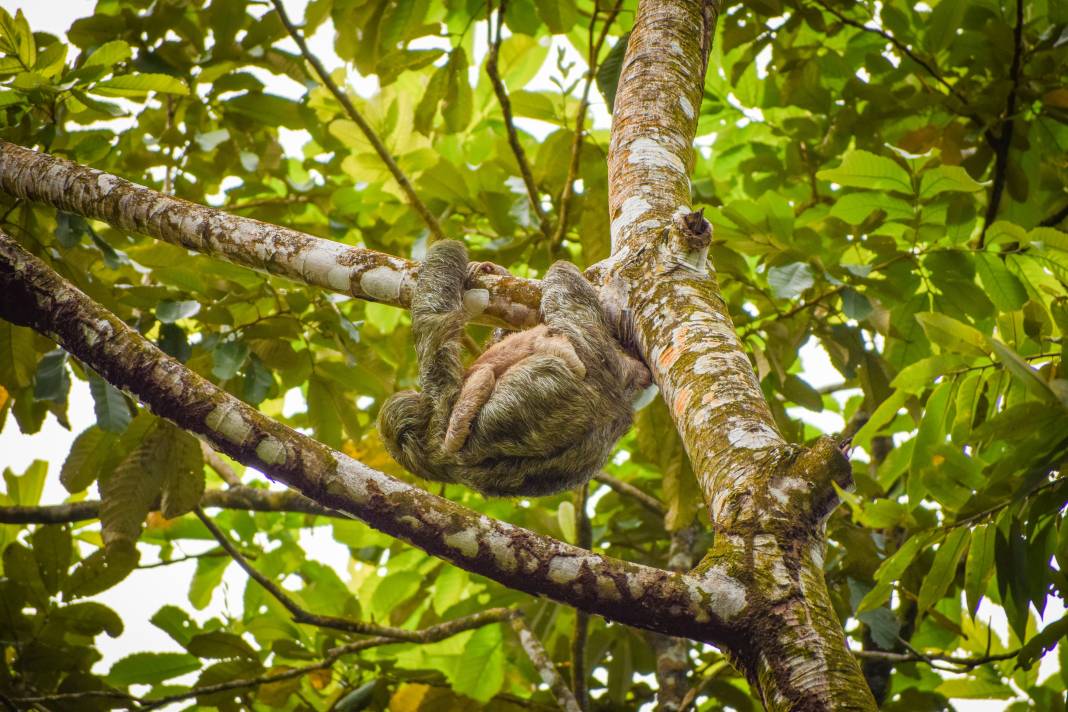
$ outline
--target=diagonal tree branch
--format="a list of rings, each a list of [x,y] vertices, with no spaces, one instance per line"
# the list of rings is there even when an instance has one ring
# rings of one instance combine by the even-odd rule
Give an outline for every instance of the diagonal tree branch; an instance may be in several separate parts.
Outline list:
[[[517,590],[547,597],[621,623],[718,644],[737,645],[736,634],[730,623],[740,610],[737,583],[722,570],[685,575],[613,559],[486,517],[377,471],[267,417],[172,359],[111,313],[87,297],[5,235],[0,232],[0,290],[7,297],[0,304],[0,316],[16,324],[30,326],[53,339],[112,384],[133,394],[159,415],[206,439],[213,448],[322,504],[358,518],[385,533],[418,546],[429,553]]]
[[[287,14],[281,0],[271,0],[277,15],[305,59],[314,69],[320,81],[331,93],[341,105],[350,119],[356,124],[385,165],[407,198],[409,203],[426,224],[434,241],[446,239],[438,220],[418,196],[409,180],[375,131],[359,112],[347,95],[332,79],[320,60],[309,49],[302,35]]]
[[[107,173],[0,140],[0,192],[103,221],[119,229],[130,230],[239,265],[371,301],[408,308],[418,270],[418,263],[363,248],[349,246],[169,196]],[[539,322],[540,283],[508,276],[479,274],[472,285],[468,307],[478,321],[517,329],[531,326]]]
[[[565,712],[583,712],[573,693],[555,667],[540,641],[531,630],[522,616],[516,616],[512,618],[512,625],[520,640],[521,645],[529,658],[539,673],[544,683],[548,685],[560,708]]]
[[[498,62],[507,0],[501,0],[497,12],[496,33],[493,28],[493,0],[488,0],[487,30],[489,47],[486,59],[486,70],[501,108],[505,126],[508,143],[514,155],[532,207],[538,220],[541,231],[547,238],[552,233],[548,218],[542,206],[538,189],[533,176],[527,156],[520,142],[512,111],[510,99],[503,81],[500,76]]]

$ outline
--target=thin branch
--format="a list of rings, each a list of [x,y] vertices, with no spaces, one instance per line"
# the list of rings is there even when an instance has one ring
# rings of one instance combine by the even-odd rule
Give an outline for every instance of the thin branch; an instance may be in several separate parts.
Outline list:
[[[198,507],[193,511],[228,555],[254,580],[289,611],[295,622],[356,634],[385,636],[400,641],[421,642],[421,632],[331,616],[313,614],[306,610],[276,584],[252,566],[220,529],[204,512],[202,508]]]
[[[633,485],[618,479],[604,472],[599,472],[594,475],[593,479],[607,486],[621,496],[632,498],[640,504],[655,514],[661,517],[665,515],[666,509],[663,504],[656,498]]]
[[[304,676],[309,673],[332,667],[342,657],[371,648],[400,642],[391,637],[379,636],[358,641],[330,649],[321,661],[277,673],[229,681],[192,688],[184,692],[155,699],[142,699],[122,692],[106,690],[95,690],[18,698],[13,698],[12,702],[25,705],[96,699],[118,699],[142,705],[139,710],[154,710],[187,699],[236,689],[251,688]],[[516,615],[511,609],[493,609],[422,629],[420,642],[425,643],[437,642],[462,632],[493,623],[502,622]]]
[[[596,42],[593,41],[593,31],[599,9],[599,1],[595,2],[595,7],[590,22],[590,47],[587,64],[588,69],[585,83],[575,122],[575,130],[572,143],[568,172],[559,203],[559,215],[551,243],[554,251],[560,247],[566,234],[570,215],[570,204],[574,191],[574,185],[578,175],[585,129],[585,122],[589,104],[589,95],[597,72],[599,56],[611,28],[622,6],[622,0],[617,0],[606,19]]]
[[[226,552],[220,549],[214,549],[197,554],[186,555],[147,564],[138,564],[136,568],[140,570],[154,569],[182,563],[191,560],[198,560],[204,558],[214,558],[227,556]]]
[[[942,654],[932,654],[922,653],[906,645],[910,652],[901,653],[875,650],[857,650],[853,651],[854,656],[863,659],[877,660],[900,664],[916,662],[923,662],[939,669],[955,672],[970,670],[982,665],[1011,659],[1018,656],[1020,651],[1016,650],[1004,653],[971,657],[964,657]],[[943,666],[937,663],[949,663],[957,668]]]
[[[512,618],[512,626],[518,635],[521,645],[544,682],[549,686],[561,709],[565,712],[582,712],[579,704],[559,673],[539,640],[530,629],[522,615],[517,615]]]
[[[242,486],[240,478],[232,467],[221,458],[219,454],[206,443],[200,440],[202,454],[205,461],[219,476],[226,484],[232,487]]]
[[[415,209],[427,226],[434,240],[446,239],[438,220],[418,196],[409,180],[375,131],[359,112],[349,98],[331,78],[329,73],[318,58],[309,49],[302,35],[290,19],[281,0],[271,0],[279,18],[307,62],[312,65],[321,82],[343,107],[350,120],[356,124],[374,149],[406,196],[411,207]]]
[[[1009,154],[1014,131],[1017,96],[1020,82],[1020,68],[1023,50],[1024,0],[1016,0],[1016,21],[1013,34],[1014,42],[1013,56],[1009,76],[1011,83],[1007,98],[1005,119],[1001,133],[995,145],[995,160],[993,180],[990,198],[984,218],[983,230],[978,239],[978,248],[983,248],[986,232],[996,219],[1007,180]]]
[[[225,490],[215,489],[205,491],[199,506],[262,512],[292,512],[347,519],[346,515],[322,506],[292,490],[274,491],[244,486],[236,486]],[[97,499],[54,505],[28,506],[0,506],[0,524],[55,524],[70,523],[98,518],[101,504]]]
[[[313,196],[301,194],[299,195],[271,198],[256,199],[229,204],[225,207],[230,210],[242,210],[261,207],[265,207],[306,204],[313,201]]]
[[[1043,227],[1053,227],[1068,218],[1068,205],[1065,206],[1053,214],[1041,221],[1039,225]]]
[[[588,613],[576,609],[570,650],[571,668],[571,689],[581,710],[589,710],[589,696],[586,663],[586,650],[589,631],[590,617]],[[575,492],[575,509],[577,537],[576,544],[585,549],[592,549],[592,526],[587,511],[589,495],[589,484],[584,482]]]
[[[498,60],[507,0],[501,0],[497,13],[496,33],[493,29],[493,0],[487,0],[488,13],[487,22],[488,43],[489,47],[486,60],[486,70],[501,108],[508,141],[515,158],[531,204],[538,219],[541,231],[548,238],[551,233],[548,218],[542,206],[538,189],[533,176],[527,156],[519,140],[509,97],[505,86],[499,72]]]

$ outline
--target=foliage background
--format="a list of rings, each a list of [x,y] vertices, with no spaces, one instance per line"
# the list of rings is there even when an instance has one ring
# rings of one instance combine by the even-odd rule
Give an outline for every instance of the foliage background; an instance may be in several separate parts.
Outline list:
[[[855,434],[857,490],[832,519],[826,567],[836,606],[858,648],[939,652],[1006,659],[943,675],[924,662],[895,666],[885,709],[944,709],[949,698],[977,697],[1014,710],[1063,708],[1068,652],[1063,642],[1068,536],[1065,525],[1068,385],[1062,367],[1068,316],[1068,192],[1068,8],[1057,2],[1026,3],[1019,35],[1013,2],[830,3],[765,0],[734,7],[720,20],[694,154],[693,198],[714,224],[713,264],[768,398],[787,437],[802,442],[821,432],[813,423],[849,423]],[[405,256],[421,256],[428,233],[368,144],[331,95],[308,76],[277,18],[261,3],[103,1],[58,41],[13,13],[0,16],[0,135],[186,198],[331,238]],[[87,221],[2,197],[3,227],[82,289],[195,370],[265,411],[380,469],[401,475],[381,449],[372,422],[383,397],[415,381],[407,315],[389,307],[338,298]],[[534,277],[560,256],[587,265],[608,255],[604,121],[585,140],[568,239],[552,245],[538,225],[483,64],[487,48],[484,4],[319,0],[308,4],[308,28],[336,29],[335,54],[362,75],[356,102],[450,236],[464,239],[475,255]],[[163,608],[152,621],[173,638],[172,652],[144,652],[101,663],[93,641],[139,625],[92,600],[114,582],[91,577],[90,556],[110,537],[95,522],[69,527],[0,527],[8,642],[2,679],[18,674],[42,692],[108,685],[161,696],[176,686],[313,660],[335,634],[291,624],[273,599],[251,581],[232,610],[208,607],[230,561],[222,556],[199,557],[184,606]],[[523,605],[555,660],[567,664],[574,612],[512,593],[352,523],[295,515],[222,512],[214,517],[264,571],[312,610],[411,627],[499,605]],[[252,693],[257,706],[323,708],[371,681],[376,703],[410,710],[460,695],[506,708],[502,694],[548,701],[509,633],[492,625],[430,646],[390,645],[335,666],[332,673]],[[559,215],[588,50],[593,3],[580,0],[511,0],[500,61],[533,175],[549,216]],[[27,330],[0,323],[0,424],[38,432],[49,413],[64,424],[72,378],[90,381],[97,418],[67,456],[62,478],[73,499],[120,481],[121,463],[145,456],[144,433],[120,394]],[[636,561],[665,566],[668,534],[697,520],[706,544],[708,528],[666,410],[659,403],[644,411],[608,471],[664,500],[666,519],[602,488],[591,504],[594,548]],[[650,700],[654,657],[641,634],[594,620],[587,650],[600,705],[631,708]],[[452,486],[444,494],[491,515],[575,542],[581,524],[570,495],[529,502],[487,501]],[[142,551],[163,560],[206,549],[209,533],[192,516],[169,521],[154,515],[133,530]],[[708,681],[702,709],[752,709],[746,686],[712,649],[695,649],[694,665]],[[350,550],[349,570],[336,570],[307,555],[299,531],[314,525]],[[5,472],[4,504],[38,505],[46,464]],[[840,379],[819,389],[807,383],[797,351],[821,344]],[[621,50],[605,47],[598,92],[609,94]],[[634,14],[627,1],[609,35],[618,49]],[[232,645],[226,654],[202,643],[204,636]]]

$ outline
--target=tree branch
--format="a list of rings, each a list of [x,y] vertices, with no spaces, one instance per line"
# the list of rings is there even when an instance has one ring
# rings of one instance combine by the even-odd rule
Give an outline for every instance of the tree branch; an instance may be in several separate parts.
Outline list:
[[[434,241],[446,238],[437,219],[419,197],[408,179],[376,132],[358,111],[348,96],[332,79],[320,60],[309,49],[303,37],[289,17],[281,0],[272,0],[276,13],[292,39],[297,45],[303,57],[314,69],[320,81],[342,106],[350,120],[360,129],[406,196],[410,205],[420,216],[428,228]]]
[[[531,170],[528,159],[519,139],[507,90],[499,74],[498,61],[507,0],[501,0],[497,12],[496,32],[493,31],[493,0],[487,0],[488,13],[487,17],[488,49],[486,61],[486,70],[501,108],[509,145],[514,155],[531,204],[539,223],[539,227],[546,238],[550,237],[551,230],[547,216],[541,204],[540,195]]]
[[[393,537],[400,538],[466,570],[486,576],[510,588],[549,598],[631,626],[732,646],[740,641],[728,621],[738,613],[737,583],[722,570],[684,575],[602,556],[477,513],[377,471],[267,417],[178,363],[0,232],[0,291],[6,297],[0,304],[0,317],[45,333],[112,384],[133,394],[158,414],[190,432],[204,437],[215,449],[330,508],[350,514]]]
[[[205,491],[200,501],[200,506],[263,512],[293,512],[339,518],[349,518],[343,514],[321,506],[296,492],[290,491],[274,491],[244,486],[236,486],[225,490],[214,489]],[[94,500],[53,505],[0,507],[0,524],[58,524],[75,522],[98,518],[101,502]]]
[[[666,513],[666,509],[660,500],[648,494],[636,486],[620,480],[602,471],[594,474],[593,479],[607,486],[621,496],[631,498],[658,516],[663,517]]]
[[[931,654],[914,651],[903,653],[875,650],[853,650],[853,656],[862,659],[884,661],[896,664],[923,662],[939,669],[955,672],[961,672],[973,669],[982,665],[1011,659],[1018,656],[1020,651],[1016,650],[1005,653],[972,657],[962,657],[937,653]],[[958,667],[954,668],[935,665],[939,662],[944,662]]]
[[[119,229],[130,230],[239,265],[366,300],[408,308],[419,265],[414,262],[364,248],[349,246],[169,196],[107,173],[0,140],[0,192],[103,221]],[[482,323],[520,329],[539,323],[540,282],[507,276],[479,274],[473,283],[472,313],[485,306],[474,318]]]
[[[586,662],[586,653],[589,630],[589,614],[576,609],[570,650],[571,672],[571,690],[580,709],[584,711],[589,709],[589,698]],[[592,549],[592,526],[587,511],[589,495],[589,484],[585,483],[576,489],[574,502],[577,534],[576,543],[584,549]]]
[[[385,636],[400,641],[421,642],[421,632],[331,616],[324,616],[310,613],[298,604],[276,584],[253,567],[219,528],[204,512],[202,508],[198,507],[193,511],[227,554],[254,580],[258,583],[285,608],[289,611],[295,622],[356,634]],[[491,609],[506,617],[509,613],[506,609]]]
[[[1000,136],[995,145],[995,160],[993,180],[990,197],[984,219],[984,226],[978,240],[978,249],[983,248],[987,231],[996,219],[1007,180],[1009,154],[1014,131],[1017,95],[1020,81],[1020,68],[1023,49],[1023,27],[1024,21],[1023,0],[1016,0],[1016,20],[1013,34],[1014,42],[1013,56],[1011,64],[1009,77],[1011,81],[1006,104],[1006,114]]]
[[[1045,227],[1053,227],[1068,218],[1068,204],[1048,217],[1042,220],[1038,225]]]
[[[545,683],[549,686],[561,709],[565,712],[582,712],[579,704],[550,659],[541,643],[527,625],[523,617],[518,615],[512,618],[512,625],[517,634],[524,650]]]

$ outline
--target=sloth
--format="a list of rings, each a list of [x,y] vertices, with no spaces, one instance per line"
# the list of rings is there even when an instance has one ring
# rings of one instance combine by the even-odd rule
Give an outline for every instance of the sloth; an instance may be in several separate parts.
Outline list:
[[[402,391],[390,396],[379,411],[378,428],[389,454],[411,473],[430,481],[460,483],[488,496],[539,496],[557,493],[585,482],[602,467],[617,440],[626,432],[632,421],[632,402],[651,382],[647,366],[623,349],[611,330],[595,290],[574,265],[563,261],[552,265],[542,282],[541,310],[544,324],[511,334],[489,347],[465,370],[461,361],[461,343],[467,318],[463,308],[464,281],[483,264],[469,268],[466,249],[459,241],[441,241],[431,246],[416,283],[411,305],[412,325],[422,391]]]

